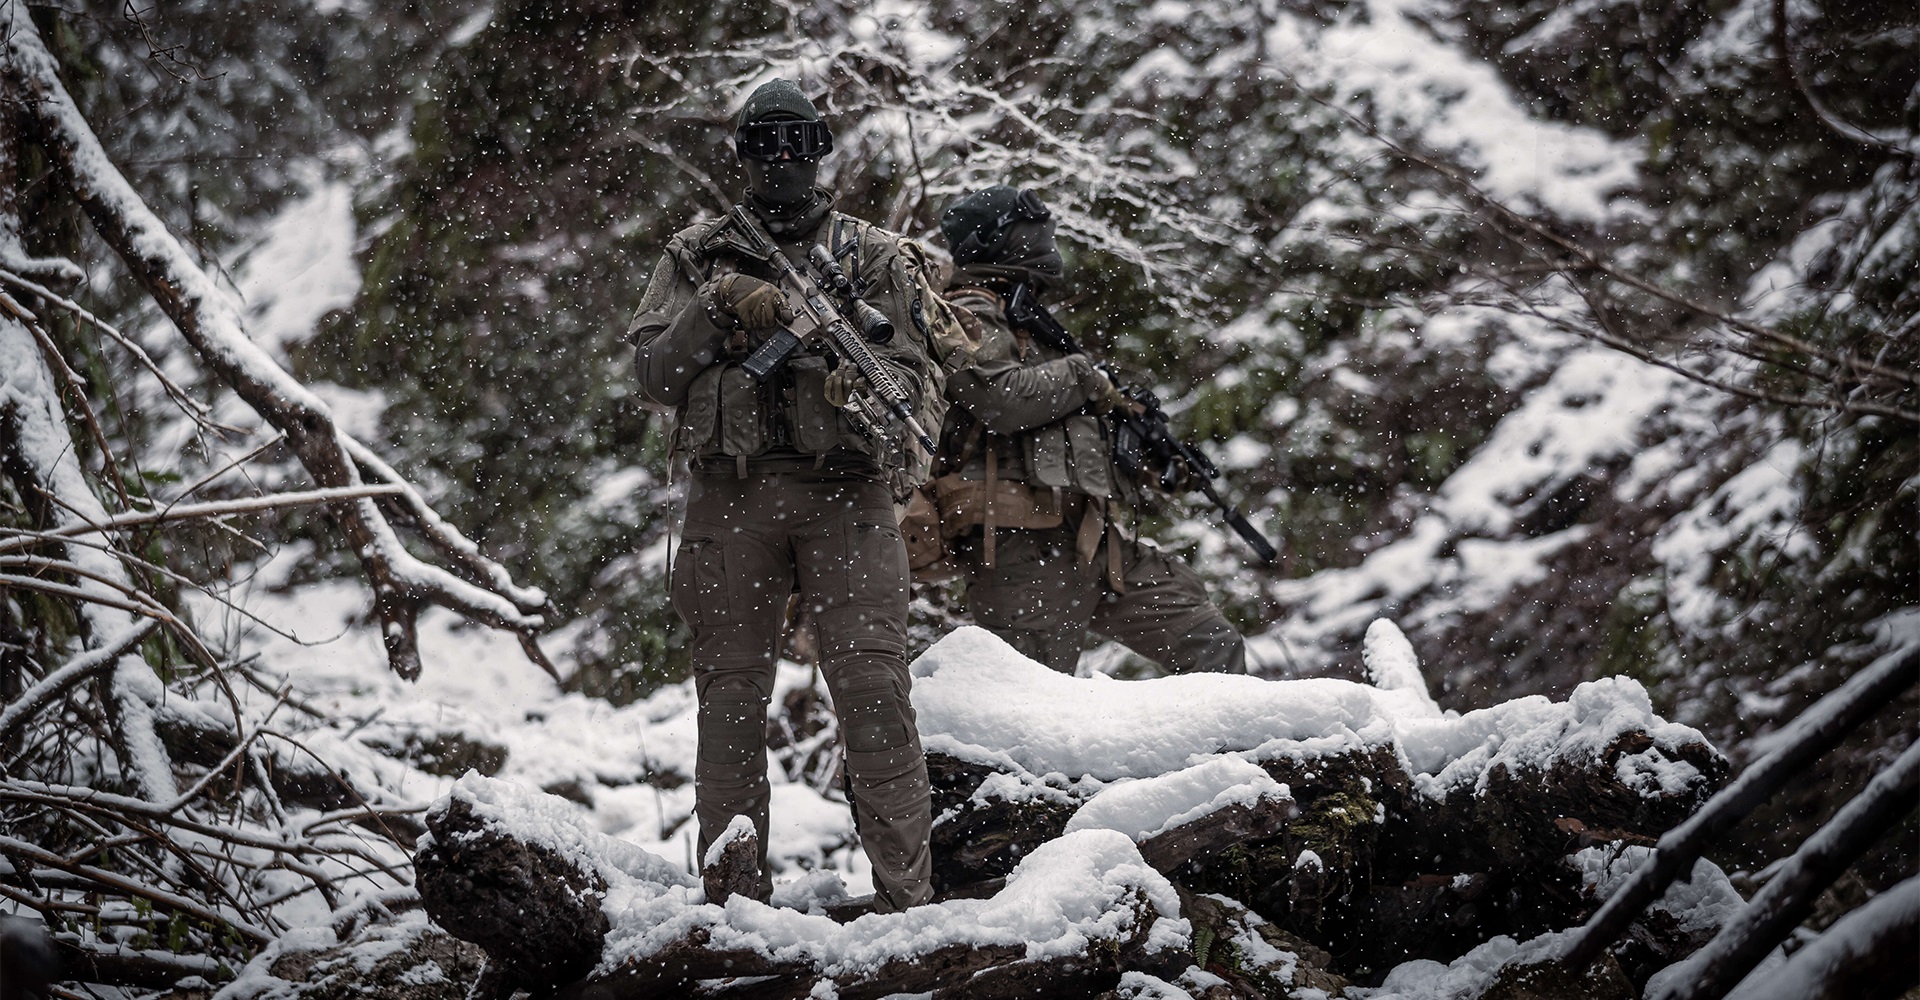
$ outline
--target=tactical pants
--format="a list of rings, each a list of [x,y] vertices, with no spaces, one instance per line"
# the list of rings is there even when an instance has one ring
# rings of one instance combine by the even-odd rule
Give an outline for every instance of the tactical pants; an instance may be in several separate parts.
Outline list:
[[[984,567],[978,528],[962,543],[960,557],[968,572],[967,601],[976,621],[1031,658],[1062,672],[1074,672],[1088,629],[1124,645],[1174,674],[1198,671],[1246,673],[1244,639],[1209,598],[1203,581],[1187,565],[1170,558],[1150,542],[1121,539],[1110,533],[1089,566],[1078,565],[1075,543],[1077,527],[1073,523],[1050,529],[996,529],[994,566]],[[1106,582],[1107,546],[1119,544],[1124,592],[1117,592]]]
[[[763,893],[772,886],[766,859],[770,797],[766,751],[767,714],[790,593],[797,589],[817,628],[822,671],[839,718],[858,832],[873,867],[878,909],[898,910],[930,899],[930,789],[913,711],[905,652],[909,576],[906,555],[889,494],[882,484],[824,473],[732,474],[694,473],[685,528],[671,577],[670,599],[692,631],[691,657],[699,701],[695,797],[702,855],[735,815],[749,815],[760,837]]]

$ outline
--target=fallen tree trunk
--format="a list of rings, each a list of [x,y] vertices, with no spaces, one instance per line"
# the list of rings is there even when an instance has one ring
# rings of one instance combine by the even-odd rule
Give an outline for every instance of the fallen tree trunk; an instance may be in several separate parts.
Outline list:
[[[430,832],[415,861],[423,905],[442,928],[488,951],[489,975],[478,995],[504,997],[517,988],[551,991],[556,1000],[601,1000],[687,995],[802,999],[826,989],[843,1000],[922,992],[969,997],[1088,995],[1113,986],[1126,969],[1185,967],[1186,948],[1180,923],[1163,920],[1178,913],[1178,897],[1172,886],[1146,866],[1129,841],[1110,830],[1084,830],[1029,864],[1043,866],[1039,876],[1025,883],[1018,870],[1000,887],[1005,899],[964,900],[839,925],[828,916],[779,910],[743,897],[712,904],[696,881],[667,870],[664,863],[593,833],[569,833],[566,847],[553,842],[553,812],[538,812],[539,795],[501,791],[507,784],[471,775],[427,815]],[[1233,810],[1228,817],[1201,816],[1168,832],[1161,853],[1181,858],[1247,824],[1263,829],[1285,821],[1287,802]],[[616,933],[602,907],[610,897],[655,916]],[[732,897],[734,859],[721,849],[708,876]],[[1063,901],[1050,895],[1062,884],[1072,886]]]

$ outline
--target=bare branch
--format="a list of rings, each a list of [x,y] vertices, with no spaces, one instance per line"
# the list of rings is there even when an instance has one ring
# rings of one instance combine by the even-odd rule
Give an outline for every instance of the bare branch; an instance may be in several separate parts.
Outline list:
[[[1727,312],[1660,285],[1611,262],[1575,240],[1489,195],[1461,167],[1415,150],[1352,111],[1315,95],[1284,69],[1272,71],[1293,84],[1305,97],[1345,118],[1366,135],[1402,157],[1447,179],[1487,214],[1476,215],[1506,237],[1527,246],[1523,235],[1569,255],[1578,267],[1777,349],[1810,357],[1867,378],[1875,378],[1910,387],[1920,387],[1920,372],[1885,366],[1851,351],[1836,351],[1772,327]],[[1847,395],[1815,396],[1770,393],[1757,389],[1736,390],[1723,381],[1708,381],[1676,368],[1697,381],[1746,396],[1845,412],[1868,413],[1919,423],[1912,411],[1890,403],[1856,400]],[[1625,338],[1610,333],[1604,343],[1617,347]]]
[[[1786,0],[1772,0],[1773,31],[1778,52],[1792,86],[1823,127],[1848,142],[1889,152],[1909,160],[1920,161],[1920,138],[1912,135],[1880,134],[1846,122],[1813,92],[1796,57],[1791,38],[1792,25]]]
[[[378,496],[396,496],[407,492],[403,486],[391,484],[370,485],[307,491],[167,507],[154,511],[146,511],[117,515],[100,523],[71,524],[52,531],[35,533],[31,536],[0,539],[0,553],[22,550],[39,541],[62,540],[93,534],[102,534],[127,528],[275,510],[293,507],[332,503]]]
[[[76,657],[39,680],[0,710],[0,744],[11,740],[17,728],[65,691],[113,665],[118,658],[150,635],[157,624],[156,620],[149,618],[137,622],[99,647]]]
[[[49,370],[59,377],[63,394],[69,396],[73,405],[78,409],[87,428],[101,454],[101,460],[113,488],[125,507],[131,507],[132,503],[104,432],[86,396],[85,383],[66,361],[49,335],[37,321],[37,317],[4,292],[0,290],[0,310],[14,316],[34,337],[41,349]]]
[[[79,875],[119,892],[148,901],[164,908],[229,928],[256,944],[264,945],[274,938],[271,933],[236,915],[228,915],[206,907],[195,901],[125,876],[90,865],[73,863],[37,845],[8,836],[0,835],[0,851],[19,856],[54,869]]]
[[[82,322],[97,329],[128,351],[139,365],[153,375],[165,391],[191,419],[207,428],[225,433],[244,434],[245,430],[213,421],[209,408],[186,393],[138,343],[82,306],[21,275],[0,266],[0,283],[8,284],[69,312]]]

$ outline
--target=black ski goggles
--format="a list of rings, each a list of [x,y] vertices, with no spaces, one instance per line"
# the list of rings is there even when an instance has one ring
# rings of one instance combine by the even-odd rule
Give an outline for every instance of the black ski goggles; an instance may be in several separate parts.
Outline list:
[[[740,158],[772,162],[780,160],[785,153],[798,160],[816,160],[833,149],[832,133],[823,122],[799,120],[748,123],[738,128],[735,134],[735,151]]]
[[[995,256],[1004,246],[1015,222],[1043,222],[1053,217],[1050,210],[1031,190],[1021,189],[1012,207],[998,216],[991,225],[971,232],[953,251],[956,260],[978,260]]]

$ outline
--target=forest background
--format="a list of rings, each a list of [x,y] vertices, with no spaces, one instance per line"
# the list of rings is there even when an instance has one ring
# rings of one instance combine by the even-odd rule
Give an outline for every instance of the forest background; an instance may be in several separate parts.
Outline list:
[[[1762,736],[1920,625],[1920,388],[1920,64],[1920,20],[1902,3],[1361,0],[1010,5],[976,0],[756,5],[308,0],[166,5],[0,2],[31,16],[76,104],[137,193],[242,308],[247,332],[492,560],[549,598],[541,643],[570,690],[626,705],[685,675],[685,652],[662,586],[676,508],[660,416],[637,405],[621,335],[664,237],[729,203],[739,187],[725,123],[744,92],[777,71],[816,93],[839,138],[825,173],[846,210],[928,240],[948,199],[991,182],[1034,187],[1060,212],[1072,279],[1061,319],[1098,352],[1157,386],[1182,432],[1218,458],[1231,492],[1284,551],[1277,566],[1257,566],[1204,505],[1168,502],[1152,532],[1206,574],[1268,677],[1352,673],[1361,632],[1377,616],[1401,624],[1443,705],[1464,710],[1622,673],[1644,682],[1664,716],[1700,728],[1740,764]],[[60,184],[56,152],[26,144],[4,178],[25,254],[80,262],[69,296],[142,350],[123,350],[70,311],[46,310],[45,333],[83,391],[97,428],[73,444],[100,501],[116,511],[314,486],[299,462],[203,365]],[[158,632],[138,649],[163,681],[190,689],[213,661],[286,689],[243,613],[256,590],[286,601],[364,571],[335,517],[303,506],[234,523],[197,522],[141,535],[139,587],[196,629],[206,648]],[[1723,848],[1728,869],[1757,869],[1822,819],[1913,738],[1912,693]],[[61,596],[14,581],[0,614],[9,695],[82,649],[88,625]],[[1915,870],[1912,818],[1835,893],[1835,913]],[[14,429],[0,524],[19,532],[47,527]],[[934,586],[917,594],[915,630],[923,647],[964,619],[962,594]],[[418,766],[487,751],[416,732],[377,749]],[[1152,668],[1100,646],[1082,668],[1135,677]],[[388,612],[363,598],[340,628],[365,629]],[[220,424],[173,405],[161,371]],[[91,771],[29,752],[28,767]]]

